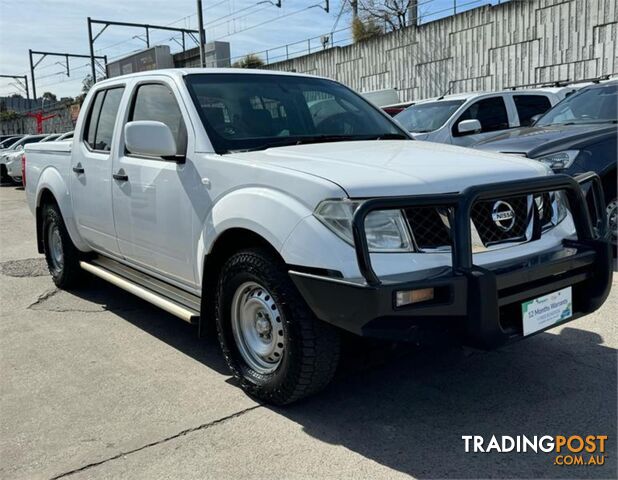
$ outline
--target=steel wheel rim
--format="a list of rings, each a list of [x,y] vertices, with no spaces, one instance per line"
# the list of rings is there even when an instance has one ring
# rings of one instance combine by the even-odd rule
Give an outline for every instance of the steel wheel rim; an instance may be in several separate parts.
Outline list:
[[[47,235],[49,251],[49,257],[51,261],[53,269],[56,271],[62,271],[64,264],[64,256],[62,244],[62,240],[60,234],[58,226],[54,222],[48,230],[48,235]]]
[[[283,318],[282,313],[269,291],[262,286],[255,282],[245,282],[237,288],[232,300],[231,313],[231,321],[234,338],[240,355],[250,368],[261,374],[269,374],[276,370],[280,364],[284,354],[285,336],[282,322]]]

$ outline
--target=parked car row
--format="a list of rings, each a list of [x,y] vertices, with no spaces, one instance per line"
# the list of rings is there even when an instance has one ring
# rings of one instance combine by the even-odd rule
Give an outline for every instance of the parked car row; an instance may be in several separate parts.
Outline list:
[[[615,245],[617,241],[616,232],[618,228],[617,207],[618,103],[618,79],[585,87],[577,93],[567,98],[539,117],[528,127],[510,129],[484,141],[474,144],[473,148],[536,159],[546,164],[556,173],[564,173],[574,176],[583,172],[592,171],[598,174],[602,180],[608,218]]]
[[[617,215],[616,184],[618,79],[600,82],[568,86],[569,87],[514,90],[491,93],[476,93],[449,95],[433,99],[417,101],[404,109],[405,104],[393,104],[381,108],[389,114],[401,109],[394,117],[417,140],[451,144],[531,158],[541,161],[551,167],[554,172],[574,175],[591,170],[601,176],[609,221],[614,240],[616,244]]]
[[[442,96],[438,98],[419,101],[393,117],[405,128],[410,131],[415,139],[469,146],[507,129],[530,125],[534,116],[545,112],[565,97],[566,93],[573,90],[564,88],[550,88],[513,91],[504,91],[492,93],[472,93]]]
[[[0,182],[3,183],[10,181],[17,183],[22,183],[22,160],[25,145],[32,143],[37,143],[70,140],[74,132],[70,131],[65,133],[26,135],[5,136],[0,143]]]

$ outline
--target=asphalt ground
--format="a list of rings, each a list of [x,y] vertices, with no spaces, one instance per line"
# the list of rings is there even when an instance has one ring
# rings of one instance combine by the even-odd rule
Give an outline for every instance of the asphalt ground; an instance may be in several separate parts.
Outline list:
[[[344,354],[343,364],[332,385],[319,395],[283,409],[260,405],[240,391],[227,371],[214,338],[198,339],[193,327],[116,288],[92,278],[74,292],[59,291],[53,285],[35,245],[34,223],[21,189],[13,186],[0,187],[0,478],[5,479],[176,479],[463,478],[616,478],[617,348],[617,284],[603,308],[591,316],[490,353],[456,347],[424,348],[353,341]],[[494,435],[608,435],[602,466],[555,466],[556,453],[465,453],[462,435],[481,435],[488,440]]]

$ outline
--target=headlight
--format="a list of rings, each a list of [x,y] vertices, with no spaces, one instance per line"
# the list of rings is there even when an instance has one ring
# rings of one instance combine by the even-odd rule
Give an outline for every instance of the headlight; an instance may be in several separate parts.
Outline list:
[[[542,227],[546,229],[557,225],[565,219],[568,213],[568,205],[566,196],[561,190],[556,192],[552,192],[534,197],[539,217],[542,223]]]
[[[412,244],[406,222],[400,210],[382,210],[371,212],[365,219],[365,230],[370,252],[406,252],[413,251]],[[332,231],[349,244],[354,245],[352,230],[352,220],[354,213],[360,204],[360,202],[345,200],[328,200],[320,203],[313,214]]]
[[[560,171],[568,168],[572,165],[579,153],[579,150],[567,150],[563,151],[552,153],[535,159],[538,160],[546,164],[555,171]]]

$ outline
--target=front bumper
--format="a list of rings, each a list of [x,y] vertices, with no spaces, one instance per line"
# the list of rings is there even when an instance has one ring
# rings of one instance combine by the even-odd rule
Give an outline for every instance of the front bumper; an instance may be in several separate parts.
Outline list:
[[[6,163],[6,166],[8,175],[14,178],[21,178],[22,174],[21,167],[21,157],[17,158],[19,159],[12,159]]]
[[[399,340],[418,340],[429,334],[452,333],[469,345],[481,348],[493,348],[523,337],[521,303],[572,285],[573,315],[567,322],[592,312],[600,307],[608,296],[612,279],[612,250],[604,226],[603,209],[594,205],[594,224],[579,183],[590,182],[596,198],[602,206],[602,193],[597,175],[587,174],[576,181],[566,176],[554,176],[518,182],[507,182],[468,189],[460,194],[367,200],[356,212],[354,220],[354,233],[357,257],[363,279],[347,280],[298,271],[290,271],[293,281],[318,318],[359,335]],[[479,266],[473,264],[470,237],[470,210],[475,201],[503,195],[543,192],[562,189],[567,194],[577,233],[577,240],[564,240],[561,248],[512,261]],[[377,209],[419,205],[452,205],[455,209],[455,224],[452,266],[378,278],[372,268],[364,231],[361,227],[367,214]],[[395,307],[396,291],[434,287],[435,295],[433,300],[402,307]]]

